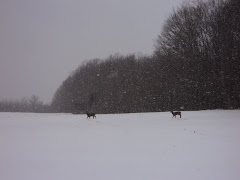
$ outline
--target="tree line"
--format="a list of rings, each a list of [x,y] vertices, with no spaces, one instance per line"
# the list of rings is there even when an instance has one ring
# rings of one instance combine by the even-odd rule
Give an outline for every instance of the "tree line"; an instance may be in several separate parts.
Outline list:
[[[193,110],[214,109],[218,108],[227,109],[235,109],[240,108],[240,16],[240,0],[209,0],[207,1],[195,1],[184,4],[177,8],[169,15],[164,24],[162,31],[155,40],[153,55],[141,56],[136,56],[135,54],[123,55],[118,54],[112,55],[105,59],[93,59],[79,66],[61,85],[55,92],[51,105],[44,107],[46,112],[59,112],[82,113],[88,112],[103,113],[151,112],[156,111],[183,110]],[[41,103],[35,106],[28,102],[22,102],[10,107],[19,111],[23,111],[27,107],[28,111],[43,111],[34,109],[34,107],[41,109]],[[3,108],[2,103],[0,103],[0,112]]]
[[[35,95],[32,95],[30,99],[28,98],[23,98],[20,100],[8,101],[10,100],[1,100],[0,103],[0,112],[32,112],[41,113],[50,112],[52,111],[50,105],[43,104],[43,102],[39,100],[39,97]]]
[[[117,54],[109,56],[107,59],[94,59],[78,67],[62,84],[57,90],[53,98],[52,107],[55,112],[63,112],[80,113],[88,111],[99,113],[149,112],[154,111],[183,110],[197,110],[223,108],[228,109],[240,107],[240,15],[240,1],[236,0],[227,0],[225,1],[213,0],[207,1],[198,1],[185,4],[173,11],[166,20],[162,32],[158,36],[154,45],[154,53],[150,56],[136,56],[133,54],[124,56]]]

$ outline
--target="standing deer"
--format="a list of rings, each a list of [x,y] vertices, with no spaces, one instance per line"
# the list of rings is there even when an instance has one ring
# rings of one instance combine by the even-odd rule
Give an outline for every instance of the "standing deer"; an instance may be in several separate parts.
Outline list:
[[[91,117],[96,118],[96,114],[94,113],[90,113],[86,112],[87,116],[87,118],[91,118],[89,117],[93,116]]]
[[[181,112],[180,111],[176,112],[171,111],[171,112],[173,115],[172,119],[174,116],[176,118],[177,115],[179,115],[181,119]]]

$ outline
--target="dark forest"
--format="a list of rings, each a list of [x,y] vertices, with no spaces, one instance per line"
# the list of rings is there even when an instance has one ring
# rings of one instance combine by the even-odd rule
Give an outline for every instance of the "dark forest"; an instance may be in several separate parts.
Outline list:
[[[99,113],[114,113],[145,112],[179,110],[193,110],[214,109],[218,108],[227,109],[235,109],[240,107],[240,1],[236,0],[229,0],[227,1],[219,1],[197,2],[186,4],[174,10],[167,19],[161,33],[157,38],[154,45],[154,53],[150,56],[136,56],[133,54],[124,56],[118,54],[109,56],[107,59],[94,59],[78,67],[62,84],[55,93],[52,103],[52,107],[55,112],[60,112],[83,113],[87,111]]]
[[[166,20],[161,33],[156,38],[153,46],[154,48],[152,55],[138,56],[134,54],[124,55],[119,54],[111,55],[105,59],[97,59],[90,60],[78,67],[62,84],[56,91],[51,104],[45,111],[58,112],[81,113],[89,112],[102,113],[117,113],[150,112],[177,110],[194,110],[215,109],[219,108],[224,109],[240,109],[240,0],[234,0],[219,1],[215,0],[210,0],[202,2],[198,1],[182,5],[173,11]]]

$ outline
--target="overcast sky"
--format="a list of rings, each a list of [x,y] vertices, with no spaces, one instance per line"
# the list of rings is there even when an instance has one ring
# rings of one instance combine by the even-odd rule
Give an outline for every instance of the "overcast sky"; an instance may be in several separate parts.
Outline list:
[[[0,100],[5,99],[20,100],[24,97],[30,97],[34,94],[38,96],[44,103],[50,103],[55,92],[61,84],[83,61],[95,58],[106,58],[112,54],[118,53],[125,55],[132,53],[152,54],[154,41],[161,30],[163,23],[172,11],[173,7],[179,6],[183,0],[0,0]]]

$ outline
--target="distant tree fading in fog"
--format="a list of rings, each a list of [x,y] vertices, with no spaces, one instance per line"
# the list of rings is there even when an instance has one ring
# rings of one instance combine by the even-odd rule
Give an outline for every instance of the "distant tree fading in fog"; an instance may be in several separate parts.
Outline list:
[[[35,95],[32,95],[30,99],[26,98],[22,98],[20,101],[18,100],[13,101],[5,100],[0,101],[0,112],[36,112],[41,113],[46,112],[50,112],[51,110],[49,105],[43,104],[43,102],[39,100],[39,97]]]

